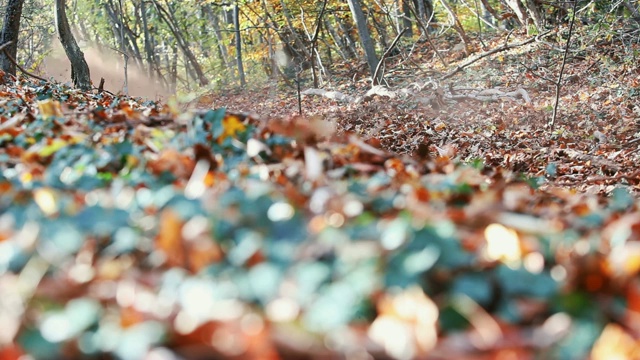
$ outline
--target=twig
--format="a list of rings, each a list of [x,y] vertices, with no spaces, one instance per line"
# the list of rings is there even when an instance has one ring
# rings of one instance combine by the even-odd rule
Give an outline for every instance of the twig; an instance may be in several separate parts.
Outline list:
[[[566,44],[560,71],[558,78],[555,84],[555,101],[551,120],[549,124],[552,131],[554,127],[557,116],[557,112],[559,103],[559,99],[561,87],[561,83],[564,70],[566,63],[567,55],[569,51],[570,43],[576,16],[577,1],[574,1],[573,6],[573,15],[570,23],[569,32]]]
[[[640,138],[636,138],[636,139],[631,140],[624,144],[624,146],[627,146],[640,142]]]
[[[12,41],[9,41],[5,43],[1,45],[0,46],[0,50],[3,50],[7,48],[7,47],[13,43]]]
[[[521,65],[527,70],[533,74],[534,76],[551,83],[555,83],[555,81],[553,80],[543,76],[537,73],[536,71],[525,64],[521,62],[520,61],[520,65]]]
[[[497,48],[491,50],[476,56],[470,59],[459,65],[453,70],[441,77],[440,80],[444,80],[449,78],[461,71],[465,68],[481,59],[494,54],[508,50],[528,44],[534,42],[539,38],[549,33],[549,31],[544,33],[537,36],[521,42],[513,44],[506,44]]]
[[[9,53],[6,48],[13,43],[10,41],[6,43],[1,45],[0,46],[0,50],[2,50],[5,56],[24,74],[42,81],[48,82],[48,80],[39,76],[36,75],[26,70],[19,64],[17,62]]]
[[[376,85],[380,83],[377,79],[378,79],[378,75],[380,71],[385,60],[397,44],[399,40],[408,29],[409,28],[404,28],[394,39],[392,43],[388,48],[383,54],[377,66],[373,75],[373,85]]]

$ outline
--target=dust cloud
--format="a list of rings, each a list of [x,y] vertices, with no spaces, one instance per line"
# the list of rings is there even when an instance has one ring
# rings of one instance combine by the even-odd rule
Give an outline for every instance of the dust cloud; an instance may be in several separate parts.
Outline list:
[[[118,52],[104,47],[80,45],[89,67],[94,88],[98,86],[101,78],[105,79],[104,89],[114,93],[122,93],[124,84],[124,77],[123,58]],[[140,69],[130,56],[128,64],[128,95],[136,97],[140,97],[152,100],[163,100],[170,96],[171,92],[159,83],[149,77],[144,70]],[[71,83],[71,66],[59,41],[56,37],[52,44],[52,48],[49,54],[43,61],[39,69],[45,78],[50,78],[63,83]]]

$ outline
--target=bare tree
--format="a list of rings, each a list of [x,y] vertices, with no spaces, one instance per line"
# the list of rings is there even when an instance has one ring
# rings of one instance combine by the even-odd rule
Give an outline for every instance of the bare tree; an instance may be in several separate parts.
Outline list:
[[[17,47],[20,24],[20,21],[24,0],[9,0],[7,4],[3,28],[0,37],[0,44],[4,44],[8,42],[12,43],[5,48],[5,50],[14,60],[17,56]],[[10,60],[6,53],[4,51],[0,53],[0,67],[4,72],[16,76],[16,67],[14,62]]]
[[[55,23],[59,38],[67,56],[71,64],[71,72],[73,84],[80,89],[86,91],[91,89],[90,71],[83,53],[79,47],[71,31],[66,13],[65,4],[65,0],[55,0]]]

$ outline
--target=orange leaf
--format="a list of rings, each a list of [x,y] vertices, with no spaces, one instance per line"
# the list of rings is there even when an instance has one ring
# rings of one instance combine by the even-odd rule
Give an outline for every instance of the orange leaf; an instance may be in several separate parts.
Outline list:
[[[156,238],[156,245],[158,249],[165,253],[167,257],[167,263],[171,266],[184,266],[186,260],[185,247],[184,249],[181,233],[183,222],[173,210],[169,209],[165,209],[160,216],[160,220],[158,236]]]

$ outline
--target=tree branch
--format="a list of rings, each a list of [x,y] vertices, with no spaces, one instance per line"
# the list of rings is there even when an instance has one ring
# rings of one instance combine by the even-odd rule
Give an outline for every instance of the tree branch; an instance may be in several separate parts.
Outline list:
[[[43,81],[48,82],[48,80],[39,76],[36,75],[26,70],[19,64],[17,62],[9,53],[7,49],[8,46],[12,44],[12,42],[11,41],[4,44],[0,45],[0,50],[2,50],[7,58],[24,74],[39,80]]]
[[[513,44],[507,44],[483,53],[473,57],[463,63],[459,65],[453,70],[441,77],[440,80],[444,80],[449,78],[461,71],[465,68],[481,59],[494,54],[515,48],[537,41],[540,37],[544,36],[551,31],[546,32],[538,35],[537,36],[521,42]]]
[[[402,36],[408,29],[409,28],[404,28],[395,38],[392,43],[389,47],[383,54],[377,66],[373,75],[373,79],[374,85],[380,84],[379,83],[377,79],[378,79],[378,75],[385,60],[391,52],[396,45],[399,40]]]

